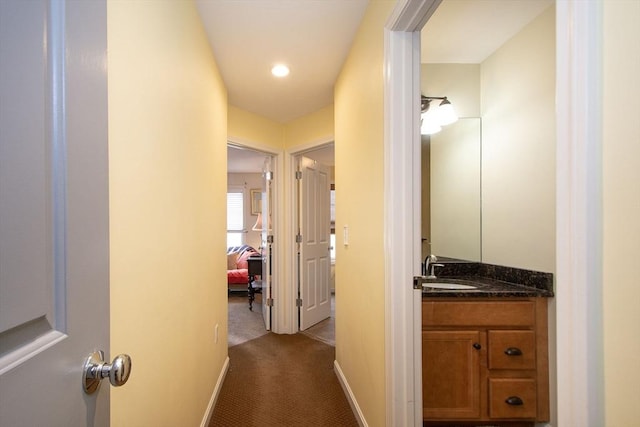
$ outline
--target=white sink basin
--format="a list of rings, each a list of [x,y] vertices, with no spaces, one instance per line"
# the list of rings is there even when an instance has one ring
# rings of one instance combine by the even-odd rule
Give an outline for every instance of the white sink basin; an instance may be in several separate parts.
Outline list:
[[[422,283],[423,288],[441,289],[448,290],[459,290],[476,289],[476,286],[468,285],[453,283]]]

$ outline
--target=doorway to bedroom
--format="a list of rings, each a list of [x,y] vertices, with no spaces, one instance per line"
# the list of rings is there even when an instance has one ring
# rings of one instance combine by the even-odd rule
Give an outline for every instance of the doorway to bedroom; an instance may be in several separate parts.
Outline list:
[[[270,267],[273,261],[271,220],[273,175],[272,170],[274,159],[272,154],[240,146],[229,144],[227,151],[227,234],[226,238],[227,254],[228,324],[228,345],[233,346],[266,334],[271,328],[271,307],[269,303],[271,286]]]

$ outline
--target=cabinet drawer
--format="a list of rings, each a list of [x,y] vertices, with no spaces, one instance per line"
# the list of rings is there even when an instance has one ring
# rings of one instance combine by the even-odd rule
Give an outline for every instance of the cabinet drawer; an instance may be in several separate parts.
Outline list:
[[[476,301],[423,301],[422,326],[473,326],[477,327],[488,326],[503,326],[518,327],[531,326],[535,324],[535,303],[531,301]]]
[[[488,345],[489,369],[535,370],[536,366],[536,349],[535,332],[523,330],[517,331],[496,331],[492,330],[488,332]]]
[[[510,418],[533,419],[537,416],[536,383],[534,379],[489,379],[489,414],[490,418],[498,418],[505,419]]]

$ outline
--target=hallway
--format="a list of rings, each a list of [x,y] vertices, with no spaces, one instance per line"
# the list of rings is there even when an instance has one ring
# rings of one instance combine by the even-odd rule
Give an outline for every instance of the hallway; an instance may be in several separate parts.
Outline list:
[[[249,338],[229,348],[230,365],[209,426],[354,426],[358,425],[333,369],[336,348],[306,334],[284,335],[266,333],[254,338]],[[234,330],[239,324],[232,320],[240,318],[252,324],[246,325],[245,337],[258,330],[262,321],[260,312],[254,313],[249,311],[246,305],[246,297],[231,296],[229,301],[230,323],[229,329],[230,341],[239,342],[241,331]]]

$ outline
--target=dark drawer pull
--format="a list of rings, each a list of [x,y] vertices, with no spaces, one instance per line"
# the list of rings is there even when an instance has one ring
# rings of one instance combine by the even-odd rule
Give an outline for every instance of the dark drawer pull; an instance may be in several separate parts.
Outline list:
[[[524,402],[523,401],[520,397],[516,396],[512,396],[510,397],[509,397],[504,401],[508,404],[514,406],[519,406],[523,405]]]
[[[481,349],[481,345],[478,343],[474,343],[473,346],[474,349],[479,350]]]
[[[509,356],[520,356],[523,354],[521,350],[518,348],[514,347],[510,347],[505,350],[504,353]]]

